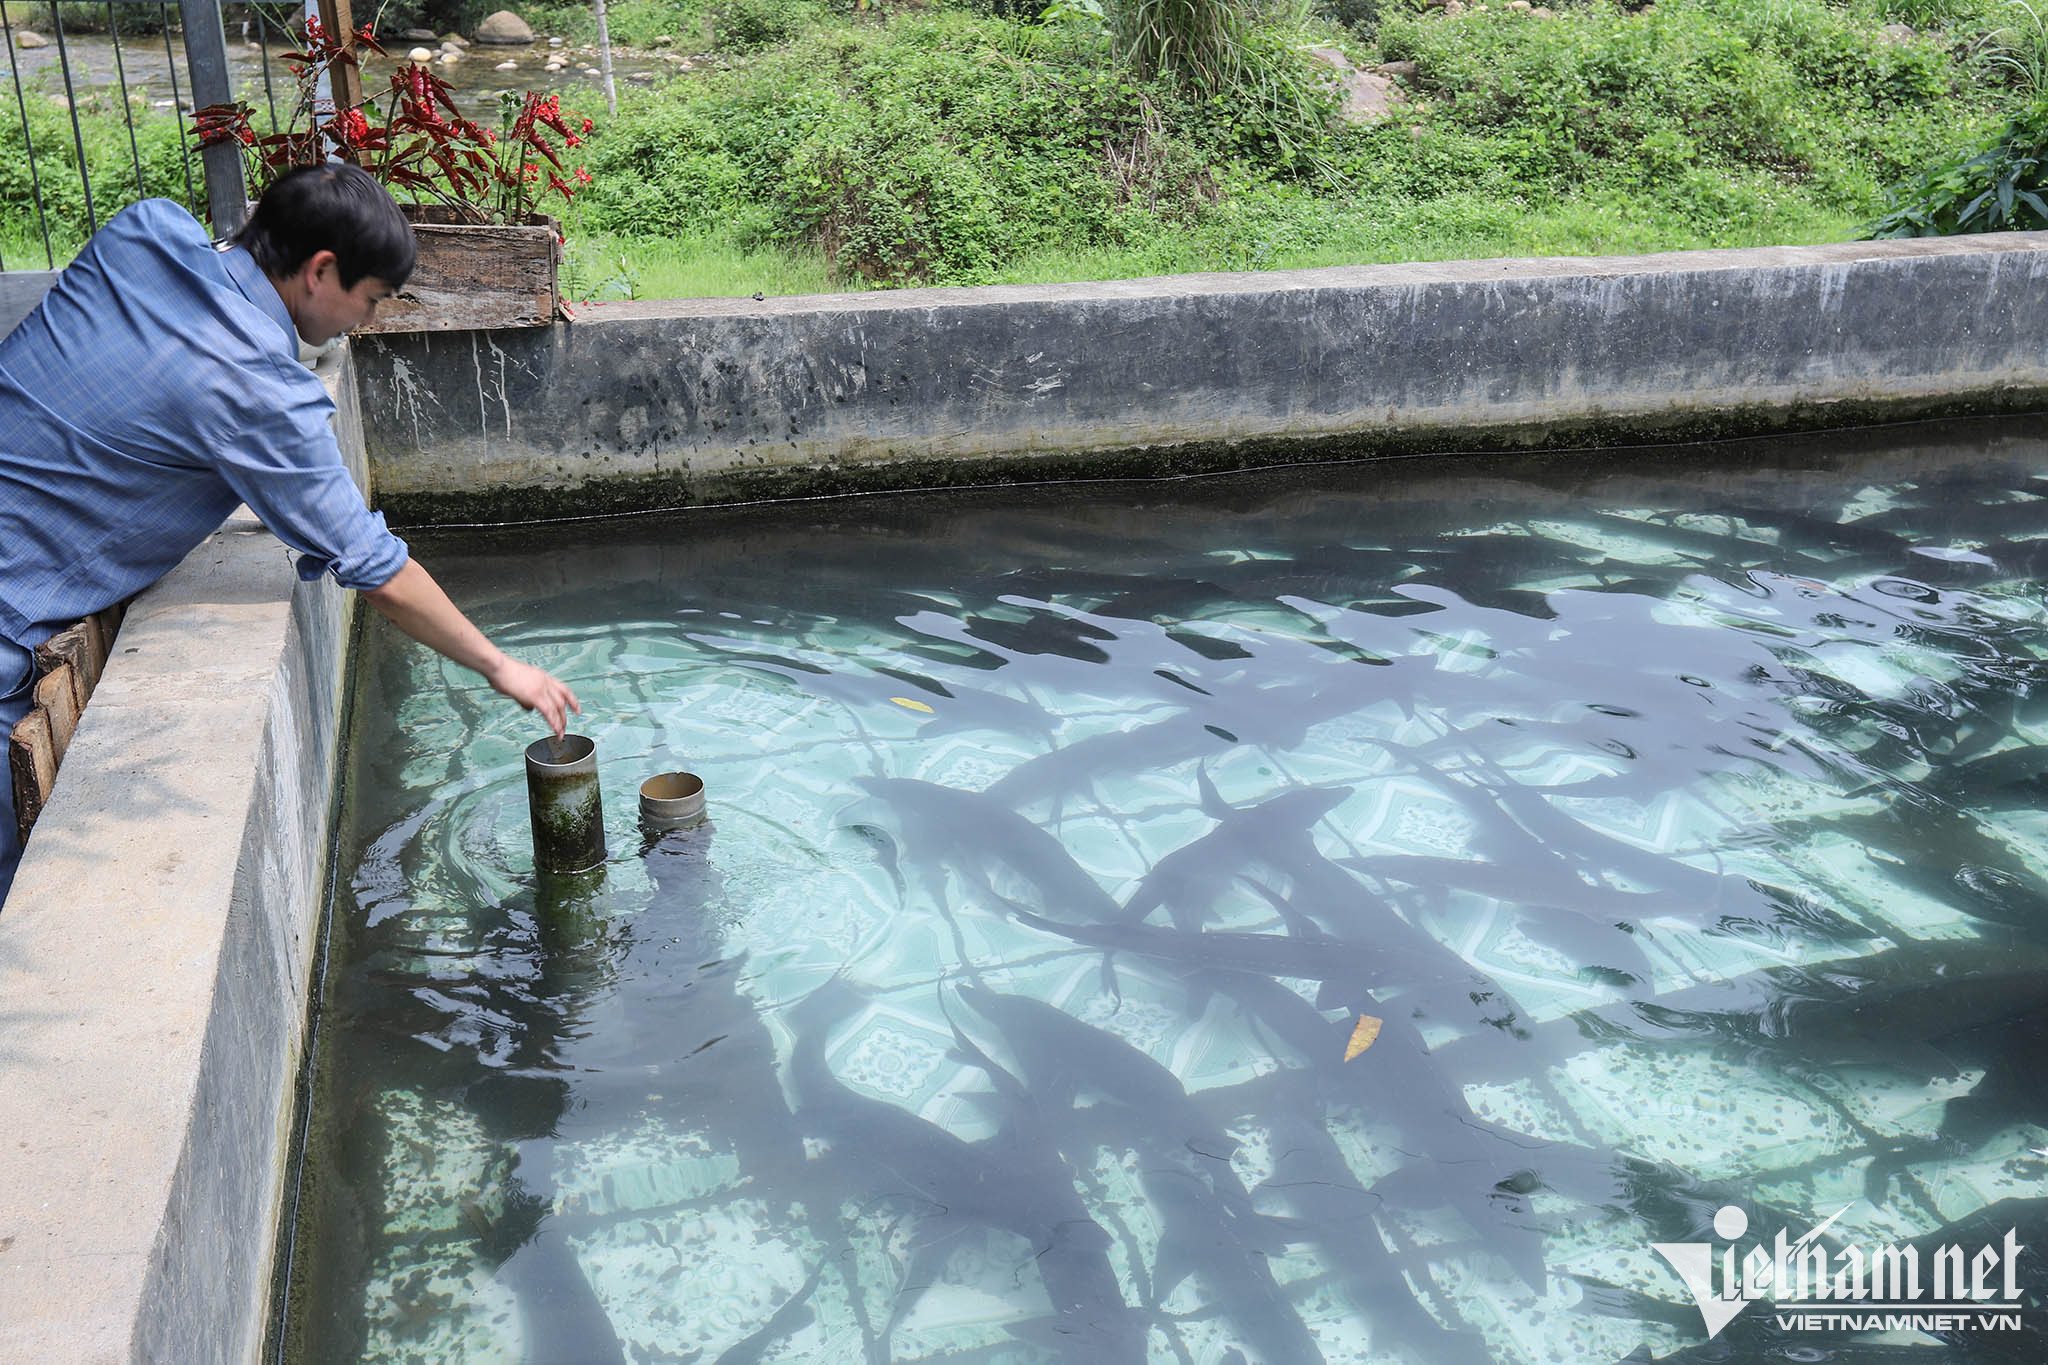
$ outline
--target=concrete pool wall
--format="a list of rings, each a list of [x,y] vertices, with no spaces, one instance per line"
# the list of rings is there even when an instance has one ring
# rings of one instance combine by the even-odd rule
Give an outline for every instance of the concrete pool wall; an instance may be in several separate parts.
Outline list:
[[[2048,401],[2048,363],[2035,320],[2048,305],[2048,233],[1571,261],[1492,261],[1062,286],[619,306],[547,330],[365,339],[333,367],[343,445],[382,504],[416,519],[610,508],[896,485],[1227,467],[1286,458],[1757,430],[1929,413],[2010,410]],[[250,1362],[261,1358],[290,1160],[293,1095],[308,1027],[342,731],[350,601],[329,583],[298,584],[282,546],[252,523],[232,522],[134,605],[0,923],[0,1360]]]
[[[242,513],[133,604],[0,916],[0,1357],[8,1362],[250,1362],[262,1351],[327,878],[351,603],[331,582],[300,583],[284,546]],[[325,365],[340,405],[339,434],[363,475],[354,390],[345,352]]]
[[[1466,261],[1040,286],[915,290],[785,299],[679,301],[586,308],[576,322],[519,332],[375,336],[357,346],[373,481],[396,522],[507,520],[798,494],[1028,479],[1168,474],[1315,458],[1686,439],[2035,406],[2048,399],[2048,359],[2037,323],[2048,303],[2048,233],[1619,257]]]

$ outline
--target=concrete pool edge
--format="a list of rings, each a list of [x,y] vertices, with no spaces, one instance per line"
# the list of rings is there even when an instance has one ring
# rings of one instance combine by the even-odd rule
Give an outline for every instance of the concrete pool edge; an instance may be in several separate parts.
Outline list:
[[[300,584],[284,547],[247,516],[237,516],[135,603],[0,917],[0,1237],[0,1357],[9,1360],[254,1362],[263,1348],[320,919],[324,911],[342,715],[349,597],[327,580]],[[323,368],[340,405],[337,430],[361,477],[360,427],[346,353]]]
[[[614,305],[544,329],[366,338],[358,347],[369,459],[381,507],[404,525],[515,521],[753,499],[986,483],[1185,474],[1297,461],[1473,450],[1551,449],[1721,438],[1875,422],[2028,410],[2048,405],[2048,364],[2031,323],[2048,304],[2048,232],[1674,253],[1641,257],[1466,261],[1073,284]]]

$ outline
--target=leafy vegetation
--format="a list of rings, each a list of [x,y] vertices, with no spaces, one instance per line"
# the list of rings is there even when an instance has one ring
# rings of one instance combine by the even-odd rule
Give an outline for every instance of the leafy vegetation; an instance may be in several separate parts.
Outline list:
[[[2048,42],[2032,0],[1563,0],[1546,10],[1466,0],[1040,0],[618,0],[609,13],[614,42],[687,52],[690,66],[654,87],[622,87],[620,112],[582,149],[594,178],[566,216],[577,282],[603,297],[1025,281],[1500,254],[1614,252],[1849,239],[1864,231],[1952,231],[2035,224]],[[1340,49],[1357,69],[1401,62],[1396,105],[1376,124],[1342,122],[1334,73],[1307,48]],[[19,157],[0,118],[0,249],[17,240],[22,215]],[[540,31],[588,38],[587,6],[521,7]]]
[[[622,242],[658,237],[667,223],[741,251],[818,249],[838,284],[962,283],[1542,251],[1626,251],[1845,239],[1887,208],[1887,188],[2008,118],[2025,93],[2008,65],[2012,13],[1955,0],[1671,0],[1640,10],[1593,2],[1556,11],[1387,7],[1345,30],[1330,17],[1268,9],[1212,30],[1208,57],[1143,56],[1129,38],[1134,10],[1063,0],[1041,24],[962,10],[917,11],[874,22],[820,19],[795,39],[636,99],[592,149],[597,186],[580,202],[576,227]],[[1341,44],[1357,63],[1407,61],[1406,103],[1373,127],[1332,122],[1333,92],[1300,50],[1312,42]]]
[[[0,109],[0,259],[9,269],[42,268],[48,259],[61,267],[85,243],[94,214],[101,222],[126,205],[146,197],[164,197],[188,203],[180,123],[168,110],[158,111],[139,99],[133,104],[133,143],[116,94],[98,91],[83,102],[77,140],[68,111],[45,94],[31,91],[21,107]],[[78,142],[83,140],[86,177],[80,177]],[[50,253],[46,259],[43,232],[48,228]],[[26,110],[28,138],[23,135],[22,111]],[[36,210],[39,186],[42,211]],[[0,85],[0,95],[13,92]]]
[[[1968,148],[1932,166],[1905,190],[1892,210],[1870,228],[1870,237],[1892,238],[2048,228],[2048,103],[2036,103],[2015,119],[1985,147]]]

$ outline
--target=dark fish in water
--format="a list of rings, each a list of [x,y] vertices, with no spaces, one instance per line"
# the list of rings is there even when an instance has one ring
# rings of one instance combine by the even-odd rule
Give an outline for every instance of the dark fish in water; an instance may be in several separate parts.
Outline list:
[[[1974,918],[2041,933],[2048,913],[2048,885],[2030,871],[2026,862],[1970,813],[1945,802],[1902,793],[1894,796],[1883,812],[1832,815],[1819,827],[1863,843],[1867,855],[1897,881]],[[1792,837],[1806,828],[1804,824],[1780,837]]]
[[[1128,730],[1113,731],[1084,738],[1018,764],[982,794],[1012,809],[1084,791],[1090,782],[1109,775],[1164,767],[1218,751],[1218,739],[1196,718],[1184,713]]]
[[[1611,982],[1616,974],[1644,981],[1652,979],[1652,965],[1630,934],[1638,915],[1659,913],[1668,904],[1663,897],[1593,886],[1566,875],[1481,861],[1399,855],[1344,860],[1344,864],[1384,880],[1405,883],[1441,901],[1445,891],[1456,890],[1487,896],[1521,911],[1520,926],[1528,937],[1561,949],[1579,963],[1581,969]]]
[[[1401,916],[1393,907],[1315,851],[1278,865],[1294,884],[1285,898],[1260,882],[1246,880],[1246,885],[1275,908],[1294,936],[1316,938],[1329,935],[1349,942],[1397,951],[1414,962],[1437,964],[1429,971],[1416,973],[1404,986],[1398,1004],[1419,1016],[1455,1017],[1467,1007],[1496,993],[1493,984],[1437,939]],[[1362,992],[1344,1004],[1361,1005],[1366,998]]]
[[[1073,859],[1055,837],[991,796],[910,779],[860,778],[857,785],[892,808],[900,817],[900,838],[934,870],[950,866],[977,885],[995,893],[990,876],[1006,869],[1030,885],[1047,908],[1108,922],[1120,913],[1114,901]]]
[[[1325,997],[1340,1002],[1355,999],[1368,988],[1399,988],[1442,972],[1442,960],[1328,938],[1214,931],[1195,933],[1137,924],[1057,924],[1012,905],[1012,914],[1030,927],[1106,951],[1128,951],[1183,966],[1203,969],[1252,971],[1265,975],[1315,980],[1325,983]]]
[[[1048,610],[1042,603],[1025,606],[1026,619],[1021,622],[991,615],[969,614],[964,617],[965,634],[1014,655],[1050,655],[1097,664],[1108,662],[1109,656],[1093,642],[1117,640],[1117,633],[1088,621],[1082,614]],[[1006,599],[1006,605],[1022,605],[1022,599]]]
[[[1072,1358],[1078,1361],[1138,1361],[1143,1359],[1143,1327],[1125,1303],[1106,1254],[1109,1235],[1090,1217],[1075,1190],[1071,1171],[1045,1145],[1013,1141],[970,1144],[896,1106],[854,1093],[837,1080],[824,1057],[829,1023],[852,1010],[858,995],[836,978],[791,1009],[797,1040],[789,1063],[800,1125],[833,1143],[833,1161],[866,1167],[884,1177],[883,1187],[865,1190],[865,1198],[909,1197],[933,1227],[923,1239],[930,1247],[963,1225],[1001,1228],[1029,1241],[1056,1316],[1071,1328]]]
[[[1961,1066],[1940,1046],[1943,1041],[1971,1029],[2048,1013],[2048,952],[2039,948],[1937,941],[1907,944],[1864,957],[1800,968],[1771,968],[1734,982],[1690,989],[1648,1001],[1587,1011],[1580,1019],[1597,1018],[1621,1034],[1645,1041],[1696,1041],[1731,1044],[1809,1064],[1859,1063],[1890,1067],[1924,1079],[1958,1075]]]
[[[1017,808],[1082,792],[1092,783],[1117,774],[1161,769],[1218,751],[1218,728],[1232,738],[1224,741],[1287,749],[1299,744],[1309,726],[1369,705],[1379,674],[1392,670],[1374,669],[1369,676],[1349,662],[1297,658],[1298,651],[1263,648],[1260,657],[1268,667],[1277,665],[1272,655],[1283,652],[1295,673],[1315,670],[1311,681],[1258,685],[1218,685],[1212,696],[1192,708],[1135,728],[1090,736],[1021,763],[987,789],[987,796]]]
[[[1177,928],[1188,933],[1199,930],[1237,872],[1273,857],[1315,852],[1310,831],[1314,824],[1352,794],[1352,788],[1296,788],[1251,806],[1236,809],[1223,801],[1203,769],[1197,772],[1203,810],[1219,822],[1214,829],[1161,858],[1141,882],[1123,908],[1122,919],[1138,923],[1163,904]]]
[[[1246,1219],[1201,1176],[1184,1167],[1185,1154],[1142,1154],[1141,1182],[1161,1227],[1153,1287],[1162,1299],[1192,1274],[1222,1314],[1242,1333],[1245,1342],[1263,1361],[1303,1365],[1321,1365],[1325,1358],[1267,1264],[1269,1233],[1262,1228],[1247,1232]]]
[[[1334,1023],[1279,983],[1240,972],[1215,972],[1200,980],[1236,1000],[1258,1027],[1301,1056],[1326,1100],[1354,1105],[1371,1120],[1389,1124],[1401,1132],[1403,1149],[1415,1157],[1406,1175],[1373,1188],[1377,1195],[1420,1208],[1448,1205],[1466,1219],[1531,1287],[1541,1292],[1545,1271],[1541,1231],[1523,1216],[1517,1201],[1500,1197],[1503,1184],[1528,1165],[1537,1144],[1516,1145],[1474,1113],[1410,1022],[1389,1011],[1371,1048],[1354,1061],[1344,1060],[1352,1019]]]
[[[1017,698],[956,683],[947,685],[906,670],[874,665],[873,672],[908,683],[933,697],[929,702],[913,695],[907,699],[929,707],[933,717],[919,728],[920,737],[930,738],[945,734],[984,729],[1044,739],[1050,743],[1052,719],[1043,709]]]
[[[821,1266],[813,1271],[804,1284],[784,1302],[760,1329],[721,1353],[714,1365],[758,1365],[765,1353],[779,1341],[808,1324],[814,1315],[806,1305],[822,1278],[825,1267]]]
[[[1260,1186],[1260,1195],[1278,1200],[1304,1229],[1307,1240],[1319,1245],[1347,1288],[1349,1300],[1371,1324],[1371,1345],[1378,1354],[1445,1365],[1467,1365],[1488,1358],[1483,1338],[1459,1322],[1454,1306],[1437,1295],[1437,1310],[1458,1327],[1448,1330],[1418,1302],[1409,1285],[1409,1275],[1419,1289],[1432,1284],[1427,1265],[1407,1266],[1388,1249],[1373,1215],[1383,1198],[1362,1188],[1324,1124],[1309,1112],[1308,1106],[1282,1105],[1268,1136],[1276,1157],[1273,1175]],[[1399,1343],[1400,1350],[1388,1351],[1388,1337]]]
[[[1137,1111],[1196,1153],[1225,1161],[1238,1146],[1198,1112],[1174,1072],[1117,1036],[1086,1024],[1048,1003],[963,984],[959,994],[974,1010],[1002,1030],[1004,1038],[1022,1059],[1032,1090],[1049,1109],[1068,1109],[1079,1092],[1090,1092]]]
[[[522,1365],[626,1365],[625,1353],[608,1317],[592,1289],[572,1248],[552,1219],[543,1220],[537,1232],[501,1266],[496,1277],[513,1292],[518,1305],[523,1340]]]
[[[1589,872],[1597,876],[1616,875],[1658,890],[1662,912],[1684,911],[1696,915],[1728,914],[1758,901],[1759,893],[1747,879],[1707,871],[1667,856],[1652,853],[1594,829],[1554,805],[1545,794],[1516,783],[1496,769],[1485,782],[1463,782],[1425,763],[1417,752],[1383,742],[1379,746],[1410,764],[1415,775],[1459,803],[1480,826],[1479,849],[1489,857],[1514,864],[1518,875],[1541,875],[1563,883],[1576,882]]]

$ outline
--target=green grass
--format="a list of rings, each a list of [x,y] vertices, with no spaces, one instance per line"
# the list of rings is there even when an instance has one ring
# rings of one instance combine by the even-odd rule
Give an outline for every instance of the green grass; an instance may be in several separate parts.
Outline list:
[[[1665,0],[1636,12],[1605,0],[1558,0],[1554,19],[1496,9],[1453,16],[1398,0],[1329,0],[1321,17],[1268,2],[1246,48],[1258,78],[1209,94],[1163,75],[1145,79],[1119,58],[1102,22],[1026,23],[1008,0],[912,7],[845,0],[626,0],[610,9],[619,42],[672,34],[700,67],[658,88],[623,90],[621,112],[581,152],[597,180],[567,212],[569,293],[601,298],[770,295],[903,285],[1027,282],[1488,256],[1606,254],[1847,239],[1859,235],[1924,168],[1995,135],[2041,91],[2015,53],[2044,34],[2012,0]],[[1377,128],[1326,124],[1327,97],[1299,48],[1337,41],[1361,60],[1412,61],[1411,105]],[[12,263],[25,234],[18,158],[0,119],[0,248]],[[100,112],[87,144],[97,179],[128,154],[115,114]],[[585,7],[527,10],[536,28],[580,37]],[[38,149],[51,140],[61,111],[36,106]],[[145,169],[158,173],[166,119],[146,138]],[[83,235],[76,204],[60,204],[65,241]]]
[[[684,292],[750,293],[764,274],[747,256],[765,247],[821,262],[831,287],[1017,282],[1524,254],[1602,254],[1850,239],[1886,209],[1889,192],[1931,161],[2001,125],[2027,94],[1984,58],[1984,37],[2011,21],[2004,5],[1872,0],[1667,0],[1641,13],[1600,2],[1563,8],[1549,21],[1511,13],[1381,11],[1371,29],[1340,35],[1356,54],[1416,62],[1413,105],[1385,127],[1332,129],[1307,158],[1281,159],[1255,108],[1192,99],[1165,81],[1139,82],[1088,36],[953,10],[818,22],[792,40],[634,99],[590,151],[599,183],[570,218],[584,232],[647,245],[629,258],[642,297]],[[1337,36],[1311,19],[1289,30],[1294,43]],[[1902,42],[1882,29],[1895,21],[1924,26]],[[663,223],[681,224],[686,238],[664,241]]]
[[[566,297],[610,302],[630,297],[655,298],[743,297],[758,292],[775,296],[827,292],[835,287],[821,255],[814,251],[742,245],[728,236],[705,234],[673,239],[623,238],[601,233],[572,234],[565,253],[562,287]]]

